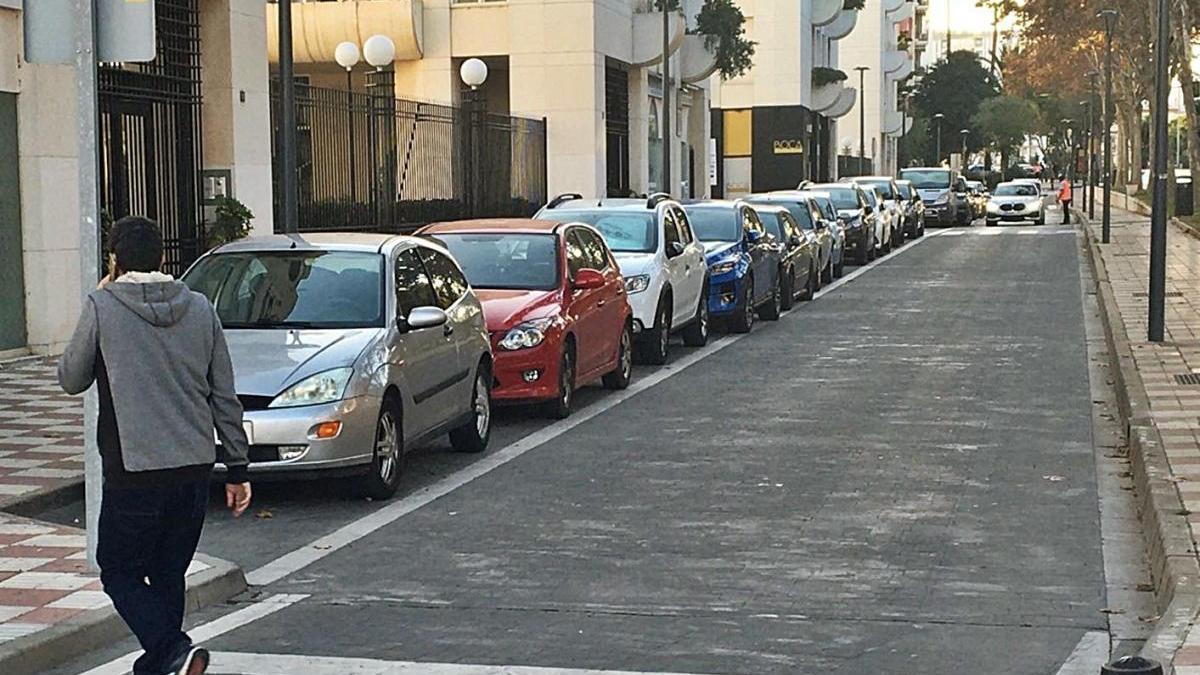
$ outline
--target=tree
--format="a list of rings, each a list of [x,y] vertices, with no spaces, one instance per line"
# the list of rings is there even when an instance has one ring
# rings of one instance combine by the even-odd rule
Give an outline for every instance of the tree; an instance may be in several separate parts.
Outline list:
[[[743,75],[753,66],[752,59],[755,52],[756,43],[745,38],[745,18],[741,10],[730,0],[706,0],[697,15],[696,33],[704,35],[706,47],[713,51],[716,57],[717,69],[722,79],[726,80]]]
[[[959,130],[970,127],[972,119],[982,102],[1000,94],[1000,84],[996,77],[984,67],[974,52],[958,51],[949,54],[948,58],[931,67],[914,90],[914,100],[919,116],[927,120],[930,134],[937,134],[937,125],[931,122],[934,115],[940,113],[945,116],[942,122],[942,150],[959,147]],[[982,149],[982,143],[977,133],[968,137],[968,150],[973,151]]]
[[[1029,100],[1009,95],[1005,95],[991,98],[983,102],[972,119],[973,126],[983,138],[999,151],[1001,159],[1001,170],[1006,172],[1012,151],[1020,145],[1027,134],[1031,132],[1039,111]]]

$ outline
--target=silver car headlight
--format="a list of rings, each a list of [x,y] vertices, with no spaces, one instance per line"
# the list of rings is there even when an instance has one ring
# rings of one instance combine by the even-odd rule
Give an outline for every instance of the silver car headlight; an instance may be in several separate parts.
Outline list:
[[[934,204],[948,204],[950,199],[950,194],[951,193],[947,192],[940,195],[934,200]]]
[[[545,332],[552,322],[553,318],[544,318],[524,322],[512,328],[499,343],[501,349],[512,351],[535,347],[543,342],[546,336]]]
[[[290,387],[272,400],[268,407],[273,408],[295,407],[321,404],[333,402],[341,399],[353,372],[353,367],[343,367],[320,372],[304,379]]]
[[[650,276],[645,274],[630,276],[625,278],[626,291],[630,294],[634,294],[642,292],[648,289],[650,282]]]

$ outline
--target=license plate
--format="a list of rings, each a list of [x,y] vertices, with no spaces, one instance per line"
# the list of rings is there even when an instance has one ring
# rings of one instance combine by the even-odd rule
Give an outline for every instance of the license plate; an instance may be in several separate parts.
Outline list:
[[[253,434],[253,423],[248,420],[243,420],[242,426],[249,445],[254,445]],[[221,441],[214,428],[214,438],[217,445],[221,445]]]

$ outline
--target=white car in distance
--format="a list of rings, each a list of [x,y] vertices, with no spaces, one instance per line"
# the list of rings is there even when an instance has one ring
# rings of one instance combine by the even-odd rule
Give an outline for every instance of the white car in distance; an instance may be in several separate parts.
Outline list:
[[[682,206],[668,195],[659,193],[644,199],[583,199],[579,194],[563,194],[553,199],[534,216],[538,219],[565,222],[581,222],[591,225],[603,235],[621,270],[633,313],[637,355],[640,362],[659,366],[667,361],[671,334],[680,333],[687,346],[702,346],[707,343],[709,332],[707,268],[703,244],[695,237]]]

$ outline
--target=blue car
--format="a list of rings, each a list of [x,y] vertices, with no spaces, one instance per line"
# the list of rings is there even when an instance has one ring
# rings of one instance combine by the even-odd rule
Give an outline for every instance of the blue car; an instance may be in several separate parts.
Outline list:
[[[780,286],[782,247],[767,230],[759,215],[751,205],[739,201],[704,201],[684,204],[684,209],[693,230],[705,249],[709,275],[708,309],[710,317],[724,321],[731,331],[743,333],[750,331],[756,317],[766,320],[777,320],[781,314],[783,301]]]

